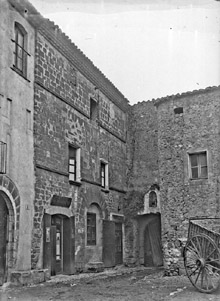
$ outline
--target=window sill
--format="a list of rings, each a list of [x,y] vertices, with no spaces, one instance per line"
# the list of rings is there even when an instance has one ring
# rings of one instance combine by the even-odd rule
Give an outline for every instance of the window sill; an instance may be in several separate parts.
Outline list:
[[[195,181],[201,181],[208,180],[208,177],[204,178],[190,178],[190,181],[194,182]]]
[[[189,181],[189,185],[193,185],[191,186],[198,185],[203,185],[207,183],[208,182],[208,178],[204,178],[192,179],[190,177]]]
[[[69,180],[69,184],[77,186],[81,186],[82,184],[82,183],[77,181]]]
[[[109,189],[103,188],[101,188],[101,191],[105,193],[109,193]]]
[[[23,75],[21,71],[20,71],[14,66],[12,67],[11,68],[11,69],[23,78],[27,81],[30,82],[30,80],[28,80],[26,76]]]

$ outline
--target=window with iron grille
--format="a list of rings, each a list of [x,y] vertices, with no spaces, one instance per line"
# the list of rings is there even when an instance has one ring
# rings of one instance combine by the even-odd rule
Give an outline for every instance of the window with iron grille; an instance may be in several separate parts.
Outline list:
[[[6,169],[7,155],[7,144],[5,143],[0,141],[0,174],[4,174],[6,173]]]
[[[202,152],[189,154],[190,168],[190,178],[193,179],[201,179],[208,178],[208,171],[207,156],[207,152],[206,151]]]
[[[94,213],[87,213],[87,245],[96,245],[96,214]]]

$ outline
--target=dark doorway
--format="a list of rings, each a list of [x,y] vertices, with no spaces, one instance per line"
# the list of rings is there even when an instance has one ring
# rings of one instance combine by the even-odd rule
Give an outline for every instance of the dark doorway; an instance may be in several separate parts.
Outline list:
[[[7,252],[8,234],[8,218],[9,214],[7,206],[3,197],[0,194],[0,285],[1,285],[6,281],[7,275]]]
[[[74,274],[75,249],[75,222],[74,217],[69,218],[63,215],[59,215],[59,214],[51,216],[52,215],[45,214],[44,219],[44,268],[49,268],[51,272],[51,275],[64,274]]]
[[[52,218],[51,223],[53,228],[53,266],[54,264],[53,269],[55,272],[55,274],[58,274],[63,272],[63,217],[58,215],[53,215]]]
[[[117,265],[122,264],[123,260],[123,255],[122,238],[122,223],[116,222],[115,225],[115,264]]]
[[[147,225],[144,232],[144,265],[149,267],[153,267],[162,266],[163,264],[162,244],[161,243],[161,218],[159,214],[153,217]]]
[[[103,260],[105,267],[112,267],[123,263],[123,248],[122,239],[123,235],[122,228],[122,223],[120,222],[108,220],[104,220],[103,223]]]

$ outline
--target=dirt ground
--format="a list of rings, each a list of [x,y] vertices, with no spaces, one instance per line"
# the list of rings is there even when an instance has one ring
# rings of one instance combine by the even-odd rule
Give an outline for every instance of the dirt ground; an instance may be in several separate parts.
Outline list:
[[[215,301],[220,300],[220,291],[212,294],[204,294],[197,291],[190,283],[187,277],[183,276],[169,277],[164,277],[162,270],[149,269],[145,268],[136,268],[131,269],[122,268],[115,270],[111,270],[96,274],[84,274],[69,276],[59,276],[53,277],[51,281],[44,283],[27,287],[2,287],[0,290],[0,301],[12,300],[21,301],[34,301],[41,300],[45,301],[52,300],[64,300],[85,301],[83,300],[96,301],[110,300],[119,301],[136,301],[161,300],[166,301],[170,300],[179,301],[201,301],[210,300]]]

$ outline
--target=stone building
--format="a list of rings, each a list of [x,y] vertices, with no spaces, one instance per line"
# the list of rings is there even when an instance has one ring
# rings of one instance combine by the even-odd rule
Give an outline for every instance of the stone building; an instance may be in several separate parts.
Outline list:
[[[34,204],[34,164],[33,160],[34,156],[33,139],[33,117],[34,103],[33,99],[34,91],[34,54],[35,46],[34,42],[35,38],[34,29],[26,19],[20,15],[19,11],[14,8],[10,2],[1,0],[0,6],[0,117],[0,285],[9,280],[11,272],[17,270],[26,271],[31,269],[31,244]]]
[[[153,102],[149,101],[136,104],[131,109],[129,118],[127,146],[128,146],[127,159],[128,172],[127,175],[127,193],[125,197],[124,208],[124,212],[126,217],[125,230],[126,228],[127,263],[132,264],[143,264],[147,266],[156,265],[162,265],[162,250],[160,241],[161,233],[160,229],[161,227],[160,190],[158,163],[158,131],[157,112]],[[157,237],[157,243],[154,248],[151,258],[149,258],[151,251],[149,248],[150,244],[149,242],[151,233]],[[148,230],[153,228],[153,232]]]
[[[129,129],[128,148],[128,165],[129,169],[127,202],[125,202],[125,215],[130,217],[128,225],[128,244],[130,244],[130,258],[132,262],[156,266],[163,264],[168,274],[182,272],[183,264],[181,250],[187,238],[188,224],[189,217],[219,217],[219,179],[220,175],[219,146],[220,141],[219,134],[220,87],[212,87],[207,89],[184,93],[134,105],[132,109],[132,123]]]
[[[114,266],[123,262],[123,216],[121,206],[125,191],[126,168],[125,164],[126,154],[126,135],[128,102],[124,97],[113,85],[71,41],[50,21],[39,20],[42,25],[37,28],[36,39],[35,60],[34,121],[35,174],[36,178],[35,193],[34,229],[32,243],[32,268],[48,268],[52,275],[59,273],[71,274],[78,270],[94,268],[94,265]]]
[[[78,270],[90,269],[114,266],[123,263],[124,252],[123,245],[124,236],[123,231],[124,218],[122,208],[122,202],[126,187],[126,140],[128,101],[114,86],[72,42],[51,22],[43,18],[32,9],[30,19],[36,30],[34,97],[34,127],[35,173],[36,181],[35,185],[34,228],[32,238],[32,269],[48,268],[52,275],[59,273],[71,274]]]
[[[214,87],[160,99],[155,104],[157,108],[158,120],[158,146],[159,162],[160,184],[160,195],[162,211],[162,235],[164,254],[164,264],[167,269],[178,273],[181,268],[181,257],[180,250],[182,243],[187,238],[188,218],[198,216],[219,217],[219,208],[220,204],[219,197],[220,161],[219,152],[220,138],[219,134],[220,128],[219,124],[220,120],[220,87]]]
[[[60,273],[70,274],[87,269],[96,269],[113,266],[123,263],[125,254],[124,237],[124,219],[122,202],[126,191],[126,146],[128,101],[117,89],[69,39],[54,23],[44,19],[28,1],[5,0],[1,5],[1,38],[6,42],[1,44],[1,68],[4,72],[1,82],[1,177],[0,181],[1,199],[1,216],[9,216],[1,220],[1,242],[5,248],[1,250],[1,282],[5,282],[8,274],[12,281],[23,284],[42,281],[48,276]],[[6,143],[8,148],[8,162],[6,170]],[[9,237],[9,243],[5,242]]]
[[[71,274],[85,270],[99,270],[105,267],[112,267],[118,264],[154,266],[164,266],[168,272],[178,274],[182,266],[181,249],[187,235],[188,218],[192,216],[219,216],[219,108],[220,86],[140,103],[131,106],[121,93],[54,23],[42,17],[28,1],[2,0],[0,14],[0,70],[1,74],[0,91],[0,285],[9,279],[24,284],[43,281],[52,275],[60,273]]]

